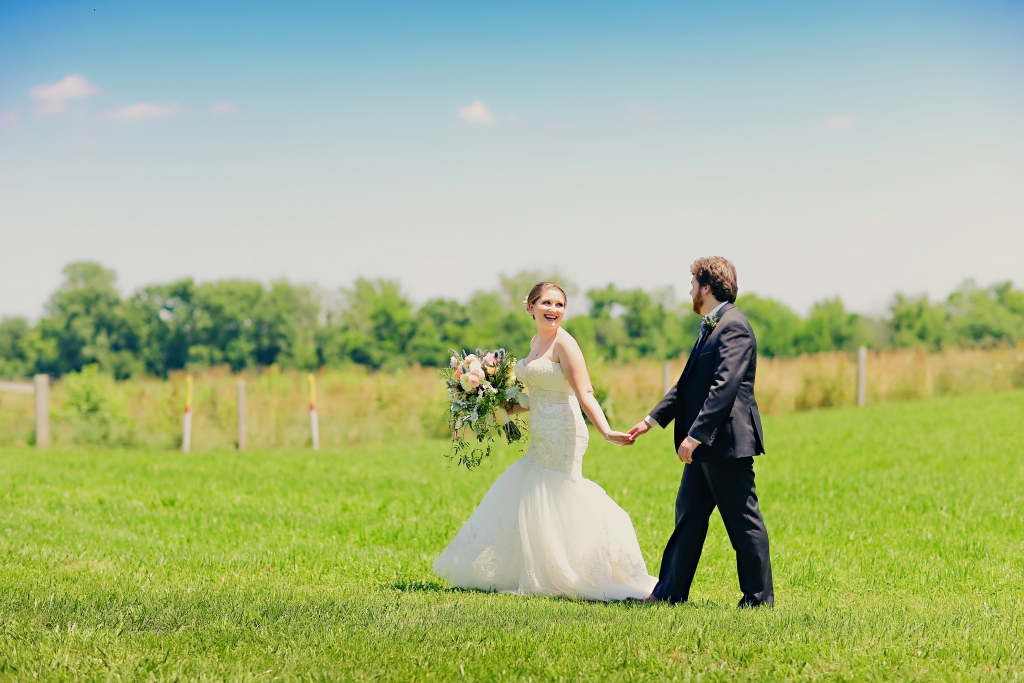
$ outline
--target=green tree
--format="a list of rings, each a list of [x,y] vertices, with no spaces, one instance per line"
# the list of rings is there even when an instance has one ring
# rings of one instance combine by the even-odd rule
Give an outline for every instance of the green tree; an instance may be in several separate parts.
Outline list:
[[[1016,314],[1009,304],[1017,305],[1017,295],[1010,282],[1000,283],[987,288],[981,288],[973,280],[968,280],[950,295],[947,304],[951,327],[950,334],[956,343],[972,345],[1014,340],[1024,337],[1024,317]]]
[[[197,334],[195,330],[198,313],[196,298],[196,285],[190,277],[170,283],[149,286],[136,291],[126,302],[125,309],[132,328],[140,331],[140,358],[149,373],[165,377],[168,372],[185,368],[188,363],[190,349]]]
[[[627,361],[642,357],[669,358],[676,357],[690,348],[699,328],[699,319],[686,308],[676,305],[671,288],[651,293],[640,289],[622,290],[610,284],[603,288],[590,289],[587,294],[591,304],[588,323],[570,321],[566,326],[571,332],[575,331],[605,358]]]
[[[311,288],[278,280],[267,290],[263,291],[252,312],[252,325],[255,360],[260,365],[279,364],[286,367],[310,370],[319,366],[316,343],[316,328],[321,307],[318,298]]]
[[[911,297],[898,293],[890,307],[890,318],[888,323],[891,331],[891,342],[894,347],[901,348],[920,346],[931,348],[939,348],[947,334],[949,318],[946,308],[940,304],[932,305],[926,295]]]
[[[270,320],[257,320],[257,313],[263,304],[267,292],[259,281],[233,279],[195,285],[186,306],[180,308],[183,318],[182,330],[187,347],[186,366],[197,369],[227,363],[235,371],[251,366],[270,365],[277,361],[282,346],[278,329],[283,323],[272,313],[266,316]],[[263,341],[263,349],[259,348],[259,340]]]
[[[52,296],[46,308],[47,316],[42,319],[39,326],[41,339],[44,345],[50,343],[56,354],[52,357],[40,357],[37,361],[40,371],[58,375],[79,370],[94,362],[120,379],[145,370],[139,359],[138,336],[129,328],[116,283],[116,273],[93,262],[75,262],[64,268],[65,282]]]
[[[412,359],[422,365],[435,367],[448,364],[451,349],[462,349],[466,347],[467,333],[471,323],[466,307],[454,300],[446,299],[434,299],[425,303],[415,314],[415,330],[409,345],[409,354]]]
[[[603,288],[594,288],[587,291],[590,307],[587,322],[570,319],[566,324],[568,330],[576,336],[584,349],[595,349],[598,356],[612,360],[633,360],[638,356],[621,317],[627,311],[621,302],[623,296],[619,289],[610,284]]]
[[[859,315],[847,311],[840,298],[836,297],[815,303],[796,341],[797,348],[803,353],[815,353],[829,351],[856,349],[868,337]]]
[[[803,321],[797,313],[781,302],[768,298],[761,298],[754,294],[747,294],[737,297],[736,306],[743,312],[750,322],[757,340],[758,353],[767,357],[796,355],[798,352],[797,341],[803,333]]]
[[[36,331],[31,327],[26,319],[21,317],[11,317],[0,320],[0,378],[10,379],[27,377],[34,373],[36,365]]]
[[[411,361],[406,352],[415,329],[411,303],[402,295],[398,282],[390,280],[359,278],[351,289],[342,289],[343,305],[340,311],[329,318],[331,325],[329,331],[323,335],[321,343],[321,357],[325,362],[334,363],[354,362],[374,368],[403,366]]]
[[[472,295],[466,306],[470,322],[466,329],[462,348],[469,350],[480,348],[488,349],[505,348],[518,357],[522,358],[529,354],[530,341],[536,333],[535,323],[521,306],[507,306],[499,293],[478,291]]]

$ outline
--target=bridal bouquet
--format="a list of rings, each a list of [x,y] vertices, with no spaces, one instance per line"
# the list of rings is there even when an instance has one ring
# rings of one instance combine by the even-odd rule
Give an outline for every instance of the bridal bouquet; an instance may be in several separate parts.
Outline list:
[[[452,457],[459,456],[458,464],[471,469],[480,465],[484,457],[490,456],[494,436],[504,437],[509,444],[524,439],[522,424],[508,414],[504,407],[506,403],[528,407],[528,397],[523,391],[523,385],[515,376],[516,359],[504,349],[488,352],[478,349],[474,354],[459,353],[453,349],[449,367],[441,370],[441,376],[446,382],[450,404],[449,424],[452,434]],[[474,446],[468,437],[474,437],[482,446]]]

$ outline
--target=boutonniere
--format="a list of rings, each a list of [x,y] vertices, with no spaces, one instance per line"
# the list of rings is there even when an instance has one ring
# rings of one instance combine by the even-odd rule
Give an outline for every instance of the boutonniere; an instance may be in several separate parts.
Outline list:
[[[715,328],[717,326],[718,318],[717,314],[711,314],[704,317],[704,326],[708,333],[712,332]]]

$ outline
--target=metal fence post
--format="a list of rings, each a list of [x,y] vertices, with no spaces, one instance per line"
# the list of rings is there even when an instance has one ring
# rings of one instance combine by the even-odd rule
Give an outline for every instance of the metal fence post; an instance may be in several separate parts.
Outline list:
[[[192,422],[193,377],[189,375],[186,380],[186,400],[183,424],[182,451],[189,454],[191,448]]]
[[[34,378],[35,412],[36,440],[37,448],[44,449],[49,447],[51,442],[49,412],[49,377],[45,374],[36,374]]]
[[[308,376],[309,388],[311,434],[312,449],[319,450],[320,446],[318,419],[318,415],[316,405],[316,398],[315,377],[311,372]]]
[[[244,379],[237,382],[237,425],[238,431],[237,442],[237,446],[240,451],[247,449],[246,418],[246,383]]]
[[[867,349],[864,345],[858,348],[857,361],[857,403],[858,407],[864,407],[866,400],[866,386],[867,380],[866,376],[867,356]]]

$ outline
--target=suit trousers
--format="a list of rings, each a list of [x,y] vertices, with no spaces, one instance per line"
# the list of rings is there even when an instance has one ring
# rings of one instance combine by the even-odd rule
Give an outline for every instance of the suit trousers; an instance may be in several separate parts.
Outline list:
[[[708,463],[693,463],[685,465],[676,501],[676,527],[664,551],[658,583],[654,590],[654,596],[674,603],[687,600],[706,537],[710,516],[717,505],[736,555],[739,585],[743,595],[739,606],[772,605],[774,600],[768,536],[759,508],[754,479],[753,457],[743,457]]]

